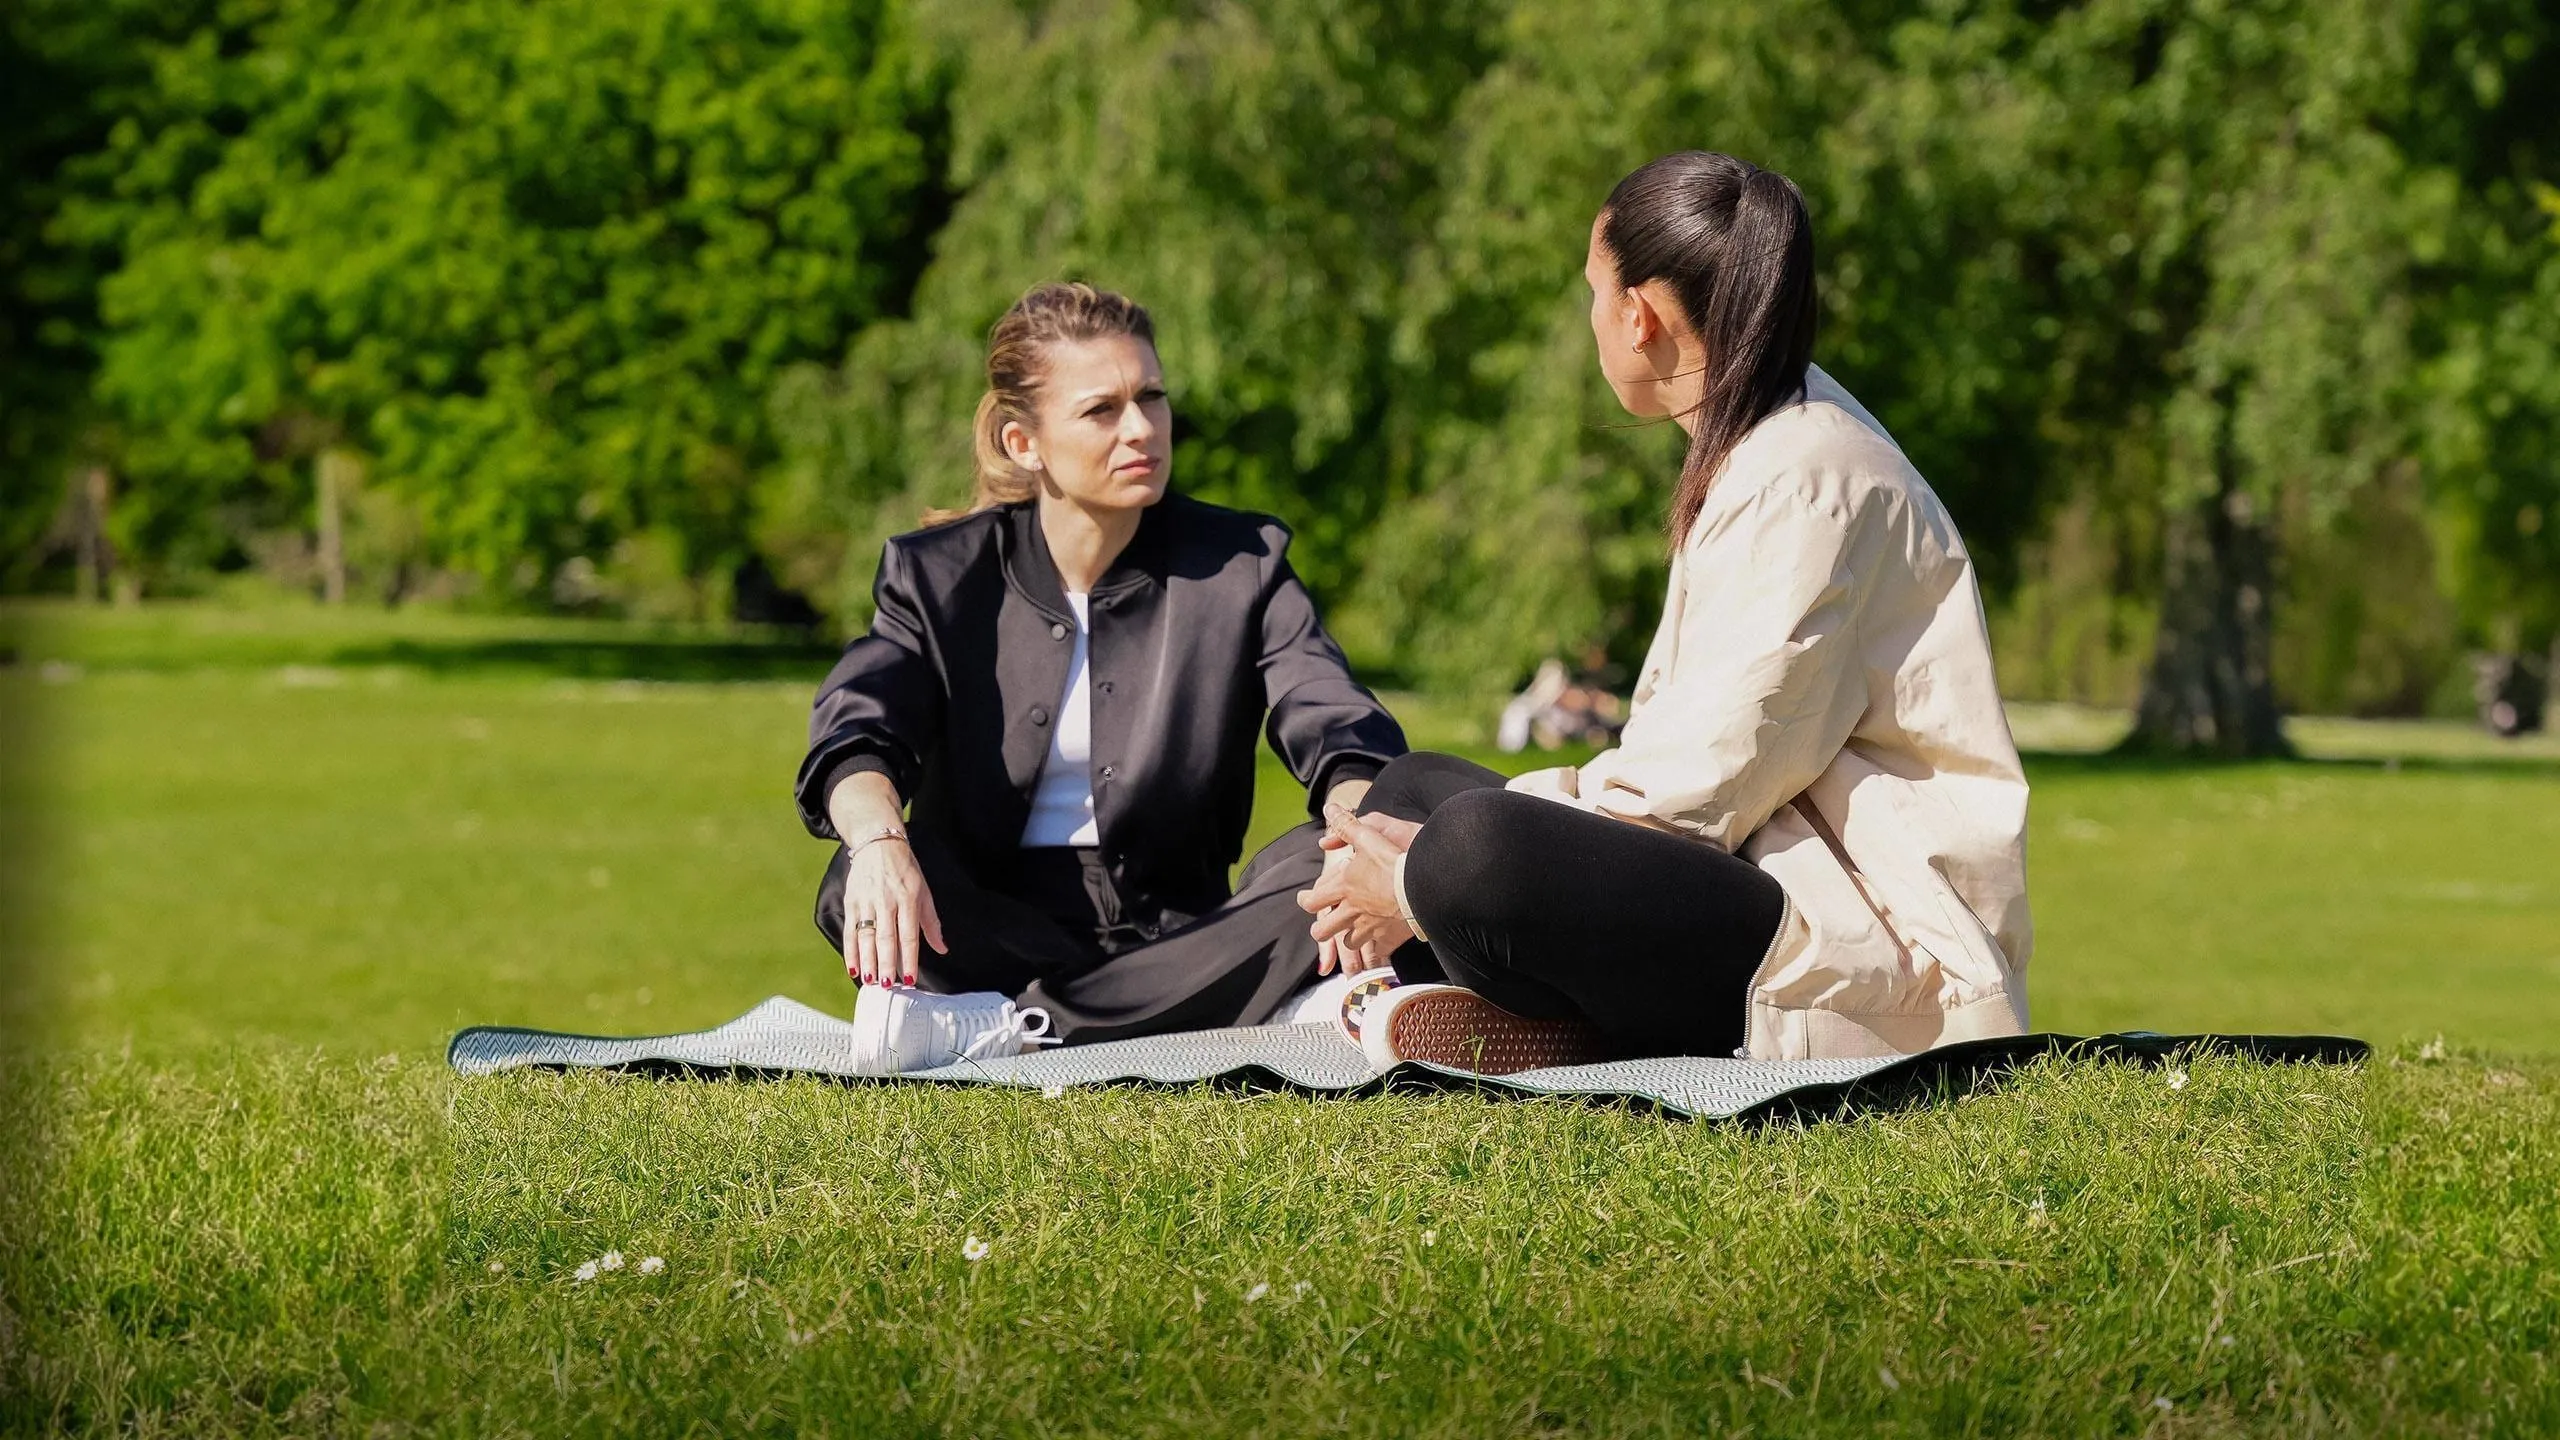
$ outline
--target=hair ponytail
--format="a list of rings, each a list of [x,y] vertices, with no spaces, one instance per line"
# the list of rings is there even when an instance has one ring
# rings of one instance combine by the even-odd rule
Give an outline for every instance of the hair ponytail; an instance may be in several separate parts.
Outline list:
[[[1033,476],[1012,461],[1002,443],[1002,429],[1008,421],[1021,420],[1028,424],[1028,413],[1013,413],[997,390],[991,388],[981,396],[973,419],[972,442],[975,473],[971,512],[1026,500],[1037,494]]]
[[[1025,293],[990,330],[986,367],[988,389],[978,403],[971,433],[976,475],[971,511],[1032,499],[1038,492],[1036,477],[1013,462],[1002,443],[1003,428],[1008,423],[1035,425],[1037,392],[1047,373],[1047,350],[1052,344],[1126,336],[1154,344],[1153,322],[1145,309],[1125,296],[1079,282],[1042,284]],[[957,517],[939,513],[927,521]]]
[[[1601,234],[1617,265],[1619,285],[1631,288],[1660,278],[1673,291],[1704,349],[1708,373],[1667,524],[1674,549],[1684,546],[1712,485],[1736,446],[1762,419],[1802,397],[1817,322],[1813,237],[1800,190],[1784,176],[1723,154],[1692,150],[1657,159],[1627,176],[1613,190],[1602,213]]]

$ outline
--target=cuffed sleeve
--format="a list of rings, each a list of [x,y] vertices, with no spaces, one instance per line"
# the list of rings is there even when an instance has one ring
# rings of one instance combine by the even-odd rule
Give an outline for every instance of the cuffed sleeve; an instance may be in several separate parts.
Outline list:
[[[820,689],[810,717],[810,747],[800,767],[794,790],[805,827],[816,837],[838,839],[826,809],[835,784],[848,775],[868,770],[887,775],[903,800],[912,797],[924,763],[943,728],[944,695],[927,653],[931,638],[924,624],[906,557],[895,541],[885,547],[874,587],[875,618],[870,632],[851,643]]]
[[[1872,505],[1848,511],[1786,483],[1768,485],[1717,516],[1683,554],[1685,588],[1674,679],[1637,708],[1617,746],[1582,764],[1557,796],[1591,810],[1689,835],[1732,851],[1824,772],[1864,715],[1869,695],[1856,634],[1868,589],[1883,562],[1888,530]]]
[[[1261,670],[1269,714],[1266,731],[1273,750],[1309,792],[1309,814],[1321,815],[1324,794],[1344,779],[1372,776],[1408,749],[1401,727],[1367,689],[1352,678],[1344,655],[1321,626],[1313,602],[1286,559],[1286,532],[1273,526],[1270,567],[1263,598]]]
[[[1311,798],[1320,801],[1344,784],[1374,781],[1384,768],[1383,764],[1365,755],[1345,753],[1330,757],[1310,788]]]
[[[819,792],[819,803],[822,809],[830,807],[833,795],[845,780],[859,774],[879,774],[889,779],[893,789],[897,788],[896,772],[890,761],[880,754],[869,751],[857,751],[836,765],[827,775]],[[901,803],[908,797],[902,788],[898,793]]]

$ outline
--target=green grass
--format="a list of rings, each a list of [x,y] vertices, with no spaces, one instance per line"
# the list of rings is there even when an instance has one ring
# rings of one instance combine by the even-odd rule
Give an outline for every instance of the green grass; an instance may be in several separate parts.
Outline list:
[[[475,1020],[636,1032],[711,1024],[774,992],[841,1009],[850,997],[805,916],[822,849],[799,834],[787,800],[809,681],[824,659],[757,643],[553,625],[190,609],[44,619],[0,681],[0,705],[44,719],[31,757],[41,829],[8,878],[47,896],[40,980],[9,997],[8,1160],[0,1175],[0,1425],[18,1432],[509,1434],[2542,1434],[2560,1430],[2560,1286],[2560,765],[2443,730],[2348,729],[2314,747],[2355,761],[2180,769],[2040,753],[2031,857],[2040,935],[2031,988],[2040,1027],[2346,1031],[2384,1047],[2360,1070],[2193,1061],[2184,1087],[2129,1065],[2047,1063],[1984,1093],[1843,1124],[1745,1129],[1464,1095],[1347,1102],[1139,1091],[1026,1094],[524,1076],[460,1084],[441,1069],[442,1040]],[[1470,745],[1465,719],[1410,706],[1424,744]],[[1298,800],[1272,784],[1257,829],[1288,824]],[[611,1249],[630,1266],[580,1283],[575,1267]]]

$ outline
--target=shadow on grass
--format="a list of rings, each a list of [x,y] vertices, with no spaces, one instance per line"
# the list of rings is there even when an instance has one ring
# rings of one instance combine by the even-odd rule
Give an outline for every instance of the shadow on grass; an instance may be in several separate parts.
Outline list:
[[[484,675],[529,675],[553,678],[684,682],[801,681],[814,687],[841,654],[837,646],[818,640],[720,640],[563,637],[459,641],[385,640],[329,650],[325,663],[346,667],[397,666],[441,676]]]
[[[2202,1034],[2172,1035],[2137,1030],[2090,1037],[2048,1034],[1963,1042],[1913,1056],[1866,1077],[1836,1085],[1807,1086],[1783,1094],[1733,1119],[1754,1126],[1816,1123],[1909,1112],[1997,1091],[2007,1085],[2021,1068],[2045,1059],[2117,1063],[2155,1068],[2198,1055],[2234,1056],[2265,1064],[2359,1064],[2371,1057],[2370,1044],[2352,1037]]]
[[[2537,754],[2446,756],[2415,754],[2388,756],[2304,756],[2239,759],[2114,751],[2021,750],[2031,779],[2058,777],[2165,777],[2227,775],[2257,772],[2317,774],[2346,772],[2513,775],[2521,771],[2560,776],[2560,759]]]

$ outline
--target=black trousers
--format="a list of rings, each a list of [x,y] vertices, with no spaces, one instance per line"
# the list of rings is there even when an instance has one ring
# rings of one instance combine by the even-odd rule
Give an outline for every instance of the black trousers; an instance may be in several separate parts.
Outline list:
[[[1261,1023],[1313,976],[1318,951],[1295,894],[1315,883],[1322,869],[1321,827],[1308,823],[1276,839],[1251,859],[1232,898],[1201,916],[1129,913],[1095,850],[1039,847],[1022,851],[1016,875],[1002,889],[982,885],[930,832],[914,832],[915,853],[943,925],[948,955],[925,948],[919,964],[919,987],[941,993],[997,991],[1048,1011],[1053,1032],[1067,1044]],[[816,926],[841,957],[847,855],[839,845],[822,879],[816,906]]]
[[[1707,844],[1505,790],[1501,774],[1452,756],[1417,752],[1392,761],[1377,778],[1360,809],[1425,822],[1406,860],[1406,896],[1429,941],[1401,946],[1393,961],[1401,979],[1462,984],[1507,1010],[1537,1019],[1587,1019],[1632,1054],[1729,1055],[1742,1046],[1747,989],[1783,918],[1784,891],[1760,868]]]

